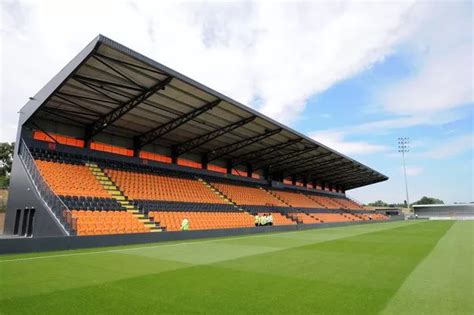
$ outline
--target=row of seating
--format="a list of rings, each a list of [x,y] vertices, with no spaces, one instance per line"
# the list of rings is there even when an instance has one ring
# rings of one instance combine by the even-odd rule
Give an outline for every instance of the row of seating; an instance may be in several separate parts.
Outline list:
[[[283,200],[288,204],[289,204],[293,207],[300,208],[319,208],[322,206],[310,198],[305,195],[301,193],[285,191],[275,190],[271,190],[271,192],[277,196],[279,198]]]
[[[378,216],[361,213],[354,214],[340,209],[349,209],[354,202],[347,199],[331,197],[297,191],[268,190],[253,183],[244,183],[221,179],[210,182],[219,192],[212,191],[190,173],[181,173],[171,170],[162,170],[151,167],[116,161],[110,163],[102,159],[96,159],[99,164],[127,198],[143,213],[171,231],[180,230],[181,221],[186,217],[190,220],[190,229],[210,229],[248,227],[253,226],[255,220],[252,214],[272,213],[274,225],[296,224],[296,221],[308,224],[327,222],[335,222],[386,219],[383,215]],[[37,168],[50,186],[60,197],[69,209],[78,209],[71,212],[74,225],[78,235],[91,235],[121,233],[136,233],[149,232],[150,228],[127,211],[125,207],[111,196],[83,162],[89,160],[83,156],[59,153],[42,149],[35,151]],[[221,192],[246,211],[236,211],[237,208],[225,201],[220,194]],[[338,213],[333,212],[336,208]]]
[[[250,227],[254,226],[254,218],[249,213],[245,212],[193,212],[171,211],[150,211],[148,214],[149,217],[154,219],[154,221],[159,223],[161,227],[165,227],[167,231],[176,231],[180,230],[182,220],[186,218],[190,221],[189,229],[192,230],[220,229],[231,228],[237,228]]]
[[[236,210],[235,206],[228,204],[216,204],[208,203],[186,202],[167,201],[157,200],[133,200],[133,204],[139,209],[146,213],[153,210],[168,211],[209,211],[228,212],[232,212]]]
[[[84,163],[83,156],[81,155],[65,153],[49,150],[38,148],[32,148],[31,153],[34,159],[39,160],[51,162],[64,163],[83,165]]]
[[[307,193],[273,190],[271,191],[278,197],[275,198],[264,193],[257,186],[242,182],[237,184],[228,179],[215,179],[213,185],[239,205],[261,205],[286,207],[289,203],[292,207],[301,208],[353,209],[365,209],[351,200],[343,198],[336,198]],[[181,178],[187,178],[194,183],[197,180],[190,173],[158,168],[144,165],[100,159],[97,161],[100,165],[107,166],[112,173],[118,169],[125,173],[142,174],[137,177],[161,175],[173,181],[176,177]],[[164,187],[156,184],[156,180],[148,180],[145,185],[140,181],[133,180],[127,184],[132,195],[132,199],[136,199],[141,195],[141,199],[160,198],[159,201],[167,198],[178,199],[181,193],[171,192],[164,196],[160,197],[155,195],[155,191],[159,189],[165,191],[172,191],[176,190],[176,186],[169,183],[164,183]],[[82,163],[87,157],[75,154],[62,153],[54,151],[41,149],[32,149],[32,153],[40,157],[46,156],[51,157],[51,161],[57,161],[61,163]],[[221,199],[217,203],[224,203]],[[279,199],[284,200],[283,204]],[[201,202],[199,199],[194,201]]]
[[[322,223],[339,222],[345,222],[354,221],[356,220],[340,213],[309,213],[308,215],[314,218],[320,222]]]
[[[97,180],[88,168],[84,165],[80,165],[65,163],[64,164],[40,160],[35,160],[37,166],[42,176],[51,188],[57,195],[70,196],[89,196],[109,198],[109,194]]]
[[[266,215],[271,214],[273,218],[273,225],[277,226],[280,225],[293,225],[297,224],[297,223],[284,215],[278,212],[261,212],[256,214],[257,215],[262,216]]]
[[[293,213],[289,213],[290,216],[294,218],[294,220],[301,222],[304,224],[312,224],[321,223],[321,221],[314,217],[305,213],[301,212],[295,212]]]
[[[91,197],[77,196],[63,196],[61,195],[59,196],[66,206],[70,209],[96,210],[126,210],[126,208],[116,200],[112,198]]]
[[[93,235],[114,234],[143,233],[150,232],[150,229],[144,225],[144,223],[136,219],[131,213],[124,211],[95,211],[71,210],[72,218],[75,219],[75,228],[77,235]]]
[[[270,194],[266,191],[257,187],[235,185],[219,182],[213,182],[212,185],[238,205],[252,205],[271,206],[286,207],[288,206]]]
[[[359,210],[365,210],[365,207],[362,206],[352,200],[343,198],[336,198],[335,200],[340,204],[346,209]]]
[[[225,201],[197,180],[193,179],[175,177],[116,170],[114,169],[106,169],[106,173],[115,183],[121,190],[126,195],[132,200],[139,199],[158,200],[188,202],[211,203],[225,203]]]
[[[332,199],[336,199],[334,198],[328,197],[320,195],[312,194],[307,194],[306,196],[314,201],[318,204],[320,205],[320,207],[328,209],[339,209],[343,208],[342,206]]]

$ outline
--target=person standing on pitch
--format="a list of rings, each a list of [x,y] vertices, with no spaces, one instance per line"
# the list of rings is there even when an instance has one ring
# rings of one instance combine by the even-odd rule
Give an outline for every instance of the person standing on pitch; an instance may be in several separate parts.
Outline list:
[[[184,218],[181,224],[181,229],[182,231],[186,231],[189,230],[189,220],[186,218]]]
[[[255,216],[255,226],[259,226],[260,222],[260,215],[259,217],[258,212]]]

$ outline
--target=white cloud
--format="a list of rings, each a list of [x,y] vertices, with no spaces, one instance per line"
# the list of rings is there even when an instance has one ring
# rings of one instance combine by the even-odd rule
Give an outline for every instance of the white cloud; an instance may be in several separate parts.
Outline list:
[[[304,111],[308,97],[323,91],[337,82],[353,76],[385,58],[412,30],[405,21],[412,6],[411,2],[360,3],[356,2],[276,2],[209,3],[158,1],[131,2],[113,1],[30,1],[16,2],[2,1],[1,24],[1,74],[0,95],[2,131],[1,140],[14,138],[14,127],[5,128],[6,123],[17,121],[16,111],[76,54],[88,42],[100,32],[138,51],[246,104],[250,104],[279,121],[291,123]]]
[[[413,57],[416,70],[412,75],[392,84],[379,93],[379,100],[386,111],[406,115],[428,115],[439,112],[446,112],[454,108],[474,102],[473,72],[472,6],[471,2],[453,4],[448,2],[438,2],[436,3],[421,3],[416,5],[412,13],[423,17],[413,34],[406,39],[405,48]],[[425,11],[429,14],[419,14]]]
[[[310,134],[310,137],[319,142],[344,154],[349,155],[366,155],[383,152],[384,152],[390,149],[387,146],[369,143],[364,141],[349,141],[344,139],[345,137],[344,133],[335,131],[323,131],[319,132],[314,132]]]
[[[420,153],[420,156],[428,158],[437,159],[444,159],[453,157],[463,153],[470,150],[472,156],[474,153],[474,134],[470,133],[461,136],[449,138],[446,143],[438,142],[436,146],[432,149],[426,152]]]
[[[423,171],[424,170],[423,167],[417,166],[406,166],[406,172],[407,176],[415,176],[420,175]],[[401,172],[403,172],[403,167],[401,167]]]

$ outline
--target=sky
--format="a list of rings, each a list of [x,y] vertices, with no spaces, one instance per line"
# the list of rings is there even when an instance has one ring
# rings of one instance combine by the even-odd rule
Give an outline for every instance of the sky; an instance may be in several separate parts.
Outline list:
[[[402,158],[397,148],[397,137],[410,137],[410,150],[406,155],[406,160],[410,201],[418,200],[423,196],[437,197],[448,203],[474,201],[474,173],[473,4],[469,1],[379,1],[352,2],[344,1],[219,1],[204,2],[190,1],[19,1],[1,0],[0,41],[0,141],[14,141],[18,118],[17,110],[99,33],[123,44],[285,124],[391,177],[388,181],[348,191],[347,195],[363,203],[381,199],[391,203],[405,200]]]

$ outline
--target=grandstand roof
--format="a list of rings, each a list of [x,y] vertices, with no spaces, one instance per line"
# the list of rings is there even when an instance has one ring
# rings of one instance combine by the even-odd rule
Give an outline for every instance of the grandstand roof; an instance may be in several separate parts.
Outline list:
[[[33,98],[21,109],[24,116],[22,123],[39,118],[67,123],[84,129],[85,139],[90,139],[101,133],[105,133],[132,138],[136,150],[155,144],[172,148],[174,154],[194,153],[201,154],[210,162],[220,159],[232,159],[234,165],[250,163],[254,170],[267,169],[270,174],[278,174],[299,179],[311,179],[349,189],[387,180],[386,176],[284,125],[163,65],[103,36],[99,35],[84,49]]]

